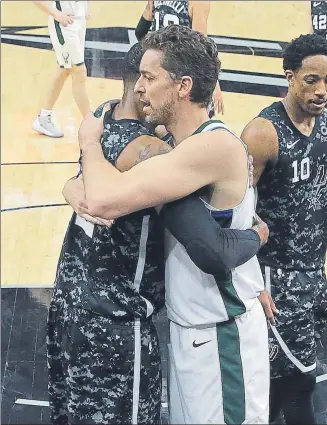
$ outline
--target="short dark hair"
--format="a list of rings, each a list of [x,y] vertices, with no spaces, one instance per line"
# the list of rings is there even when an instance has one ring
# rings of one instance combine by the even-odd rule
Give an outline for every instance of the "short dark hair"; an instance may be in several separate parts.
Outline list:
[[[302,66],[302,61],[306,58],[310,56],[321,55],[327,55],[327,42],[325,38],[319,35],[315,34],[305,34],[307,35],[302,35],[297,38],[292,40],[286,47],[283,52],[283,69],[285,70],[289,69],[290,70],[295,71],[299,70]]]
[[[141,43],[137,42],[139,43],[134,44],[126,54],[122,62],[122,77],[124,85],[128,85],[132,83],[135,84],[138,79],[140,75],[140,70],[139,72],[140,64],[141,60],[144,52],[142,48]]]
[[[142,40],[142,46],[144,51],[151,49],[161,51],[163,54],[162,66],[170,75],[173,80],[179,79],[183,76],[191,76],[193,81],[193,85],[190,98],[192,102],[200,104],[207,108],[210,101],[217,82],[220,69],[220,63],[217,46],[214,41],[200,33],[185,26],[171,25],[149,34]]]

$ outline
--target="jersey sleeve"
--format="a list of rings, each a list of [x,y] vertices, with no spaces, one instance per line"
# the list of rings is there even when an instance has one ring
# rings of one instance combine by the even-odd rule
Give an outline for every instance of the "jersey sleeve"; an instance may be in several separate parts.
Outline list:
[[[203,272],[214,275],[219,275],[224,274],[230,270],[243,264],[256,255],[260,247],[260,239],[258,233],[251,229],[245,230],[239,230],[224,228],[212,217],[203,203],[196,195],[192,194],[185,198],[164,205],[159,215],[164,225],[171,233],[185,248],[191,259]]]

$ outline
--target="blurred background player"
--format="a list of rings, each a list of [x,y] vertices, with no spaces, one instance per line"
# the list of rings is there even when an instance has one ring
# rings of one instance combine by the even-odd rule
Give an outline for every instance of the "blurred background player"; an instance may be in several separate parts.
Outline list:
[[[312,27],[310,32],[313,32],[326,38],[327,38],[327,2],[325,1],[311,1],[311,21]]]
[[[182,1],[158,1],[148,0],[147,5],[139,22],[135,31],[137,39],[140,40],[150,31],[156,31],[161,28],[172,24],[183,25],[207,35],[207,22],[210,10],[210,1],[190,1],[186,0]],[[224,114],[224,109],[223,98],[219,83],[218,81],[213,96],[214,105],[210,105],[209,110],[210,118],[214,115],[215,112]]]
[[[34,1],[33,3],[41,10],[49,15],[48,25],[51,41],[56,55],[59,68],[56,73],[52,82],[44,104],[39,114],[33,123],[33,129],[40,133],[54,138],[63,137],[64,133],[55,126],[52,120],[52,110],[60,94],[64,84],[68,76],[72,75],[72,89],[74,99],[83,117],[89,112],[90,108],[86,87],[87,70],[84,61],[85,38],[86,32],[86,20],[88,17],[88,1],[54,1],[52,7],[49,1]]]
[[[288,45],[283,54],[283,67],[289,86],[287,97],[264,109],[244,130],[242,136],[254,158],[254,181],[258,189],[257,212],[269,226],[270,236],[267,245],[260,250],[258,257],[265,275],[266,287],[275,301],[278,311],[275,322],[273,315],[276,310],[266,290],[259,297],[272,324],[270,341],[271,385],[270,420],[274,423],[282,410],[287,424],[315,424],[312,397],[316,380],[316,345],[325,329],[327,316],[327,285],[324,267],[326,255],[327,217],[327,114],[325,107],[327,100],[327,43],[325,38],[314,34],[300,36]]]

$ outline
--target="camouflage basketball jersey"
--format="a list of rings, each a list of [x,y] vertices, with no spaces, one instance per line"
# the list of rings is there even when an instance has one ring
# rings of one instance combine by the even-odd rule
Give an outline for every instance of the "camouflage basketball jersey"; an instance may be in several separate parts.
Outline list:
[[[258,184],[258,199],[257,212],[268,225],[270,230],[268,243],[259,251],[258,256],[262,263],[272,267],[301,270],[312,270],[322,268],[326,253],[327,225],[327,114],[326,109],[321,116],[316,117],[314,128],[310,136],[303,135],[294,125],[287,114],[282,102],[275,102],[261,112],[259,116],[268,120],[273,124],[278,135],[279,147],[279,155],[277,164],[274,168],[265,170]]]
[[[116,219],[112,227],[94,225],[86,221],[74,213],[68,227],[58,265],[54,298],[58,302],[74,308],[81,308],[109,318],[122,320],[145,319],[153,311],[157,311],[164,306],[164,266],[163,231],[156,214],[155,210],[150,208]],[[153,135],[139,121],[129,119],[113,120],[111,116],[112,111],[106,113],[104,120],[105,126],[102,141],[102,147],[105,158],[114,165],[123,149],[136,138],[145,135]],[[99,107],[95,115],[98,116]]]
[[[327,38],[327,2],[325,1],[311,1],[311,12],[312,24],[314,33],[321,35]]]
[[[183,25],[191,28],[192,24],[191,19],[189,15],[189,4],[188,0],[182,1],[153,1],[153,22],[151,30],[154,31],[172,24]]]

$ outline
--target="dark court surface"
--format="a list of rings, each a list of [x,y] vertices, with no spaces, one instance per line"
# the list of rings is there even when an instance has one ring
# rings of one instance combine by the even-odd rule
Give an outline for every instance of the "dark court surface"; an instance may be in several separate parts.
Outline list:
[[[44,288],[40,289],[8,288],[2,288],[2,307],[1,311],[2,327],[1,341],[2,345],[1,366],[2,388],[1,424],[49,424],[49,408],[45,406],[33,406],[17,404],[18,399],[47,402],[47,394],[46,345],[45,343],[46,318],[52,290]],[[314,402],[318,424],[327,424],[327,333],[324,334],[322,346],[319,347],[319,359],[318,374],[323,380],[317,384]],[[167,395],[166,391],[167,359],[166,345],[168,340],[168,323],[163,312],[156,318],[156,322],[162,347],[163,374],[164,383],[162,417],[162,423],[167,423]]]

